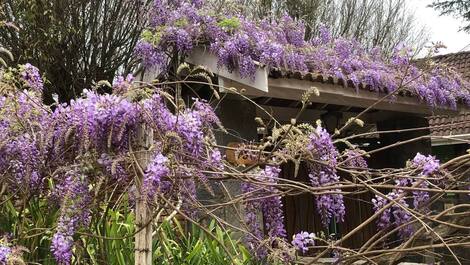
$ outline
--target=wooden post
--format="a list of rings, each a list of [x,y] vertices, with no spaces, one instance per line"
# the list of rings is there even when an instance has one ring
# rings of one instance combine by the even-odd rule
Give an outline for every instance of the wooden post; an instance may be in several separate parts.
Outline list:
[[[139,169],[138,175],[136,178],[136,184],[137,188],[136,201],[135,218],[136,229],[141,229],[135,236],[135,265],[152,265],[152,216],[147,199],[147,196],[143,196],[143,177],[142,173]],[[142,171],[145,170],[151,157],[150,150],[153,143],[153,131],[142,125],[137,132],[136,139],[137,150],[136,155],[137,161]]]

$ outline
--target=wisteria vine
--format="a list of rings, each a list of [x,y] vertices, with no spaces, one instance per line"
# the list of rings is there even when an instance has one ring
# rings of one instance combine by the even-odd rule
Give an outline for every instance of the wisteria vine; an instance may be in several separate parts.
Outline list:
[[[407,209],[411,207],[406,200],[406,193],[403,187],[413,187],[424,190],[412,190],[413,207],[416,211],[426,213],[427,209],[426,204],[430,198],[429,192],[425,190],[429,187],[429,182],[437,186],[441,183],[439,174],[440,164],[436,158],[430,155],[426,156],[419,153],[409,163],[409,169],[418,171],[418,178],[398,178],[395,180],[396,188],[384,196],[377,195],[372,200],[373,206],[376,211],[383,209],[390,201],[395,201],[392,206],[385,209],[378,220],[377,225],[379,229],[386,229],[400,227],[398,231],[400,237],[405,238],[409,237],[414,231],[413,227],[410,223],[412,217]]]
[[[168,69],[170,59],[177,55],[188,55],[197,46],[207,47],[218,59],[218,65],[232,71],[236,71],[244,78],[253,78],[259,64],[270,69],[281,69],[285,70],[317,73],[350,81],[356,89],[363,88],[373,91],[388,93],[394,93],[402,83],[406,90],[432,106],[448,106],[455,108],[459,100],[470,105],[470,91],[468,82],[463,79],[453,70],[441,65],[432,65],[425,70],[418,68],[412,59],[412,50],[399,44],[390,55],[383,54],[379,48],[365,49],[358,41],[341,38],[334,39],[325,25],[320,26],[320,35],[309,40],[305,40],[305,27],[301,20],[295,20],[287,15],[276,21],[269,18],[261,21],[253,21],[236,12],[229,10],[216,14],[211,11],[211,6],[201,1],[181,0],[177,1],[155,0],[147,15],[149,19],[149,24],[136,48],[136,53],[147,66],[157,66],[164,71]]]
[[[169,197],[184,197],[186,205],[195,201],[195,182],[206,184],[209,172],[216,172],[224,167],[220,151],[214,146],[213,126],[221,126],[219,121],[208,102],[195,99],[192,106],[178,111],[171,111],[159,88],[153,91],[141,89],[134,85],[132,76],[117,77],[113,85],[114,94],[102,95],[92,90],[85,90],[83,96],[68,103],[56,104],[54,111],[42,103],[43,82],[37,68],[29,64],[1,71],[3,89],[0,99],[0,168],[6,188],[16,197],[27,196],[45,196],[60,209],[56,228],[51,240],[51,250],[58,264],[71,264],[76,232],[89,226],[92,216],[92,195],[106,184],[120,186],[118,192],[135,194],[135,173],[133,169],[137,135],[143,125],[153,131],[153,155],[144,171],[143,179],[145,190],[142,196],[147,196],[151,202],[157,194],[170,193]],[[9,253],[2,249],[5,256]],[[186,210],[192,207],[184,206]]]

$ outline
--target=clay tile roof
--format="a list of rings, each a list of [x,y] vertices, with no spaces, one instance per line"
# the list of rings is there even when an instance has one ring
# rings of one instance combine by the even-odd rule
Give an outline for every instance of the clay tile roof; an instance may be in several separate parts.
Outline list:
[[[431,130],[431,136],[442,136],[459,135],[470,134],[470,113],[464,113],[453,117],[445,116],[434,116],[429,118],[429,124],[433,127]]]
[[[434,116],[429,118],[429,123],[431,127],[439,126],[435,128],[431,128],[431,134],[434,136],[442,136],[457,135],[470,134],[470,113],[468,112],[455,116],[451,117],[447,116]],[[470,80],[470,51],[464,51],[466,52],[461,52],[442,55],[436,56],[432,58],[435,62],[445,64],[460,73],[465,79]]]
[[[432,58],[435,62],[445,64],[448,66],[453,68],[458,72],[465,78],[469,80],[470,80],[470,51],[466,51],[464,52],[452,53],[443,55],[439,55]]]

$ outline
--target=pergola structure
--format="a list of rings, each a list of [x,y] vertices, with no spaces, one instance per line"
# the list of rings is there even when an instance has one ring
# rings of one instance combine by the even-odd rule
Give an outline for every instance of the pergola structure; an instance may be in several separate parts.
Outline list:
[[[373,91],[366,86],[361,84],[356,88],[351,80],[345,80],[319,74],[267,69],[260,65],[257,70],[254,78],[241,78],[237,72],[230,73],[224,68],[217,67],[217,57],[206,50],[199,48],[190,55],[187,61],[195,65],[202,65],[215,74],[219,86],[221,86],[220,92],[233,93],[229,88],[235,88],[254,101],[261,107],[266,109],[273,116],[280,121],[288,122],[297,115],[301,104],[300,99],[305,92],[315,86],[321,96],[311,97],[313,104],[306,109],[299,118],[297,122],[311,122],[322,117],[328,123],[329,117],[334,116],[338,123],[344,123],[350,118],[367,109],[361,118],[366,124],[366,129],[373,130],[377,123],[382,121],[405,118],[410,119],[414,117],[419,120],[427,116],[436,115],[454,116],[459,114],[462,109],[455,110],[441,107],[433,108],[422,102],[405,90],[394,95],[389,95]],[[256,108],[255,115],[264,118],[269,118],[266,112]],[[416,125],[428,126],[427,122],[423,120]]]

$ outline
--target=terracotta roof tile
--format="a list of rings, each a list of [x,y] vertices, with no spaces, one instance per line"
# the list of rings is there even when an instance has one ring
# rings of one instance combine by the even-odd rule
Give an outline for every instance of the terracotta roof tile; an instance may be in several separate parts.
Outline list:
[[[429,118],[429,123],[431,127],[431,136],[444,136],[455,135],[470,134],[470,113],[464,113],[457,116],[452,117],[448,116],[434,116]]]
[[[433,59],[432,60],[438,63],[446,64],[448,66],[453,68],[458,72],[465,78],[470,80],[470,51],[466,51],[464,52],[454,53],[436,56],[431,58]]]
[[[468,112],[455,116],[451,117],[447,116],[434,116],[429,118],[429,125],[436,128],[431,128],[431,135],[436,136],[460,135],[465,134],[470,134],[470,113]],[[441,63],[453,68],[463,76],[466,79],[470,80],[470,51],[466,51],[464,52],[454,53],[436,56],[431,58],[433,60],[438,63]]]

